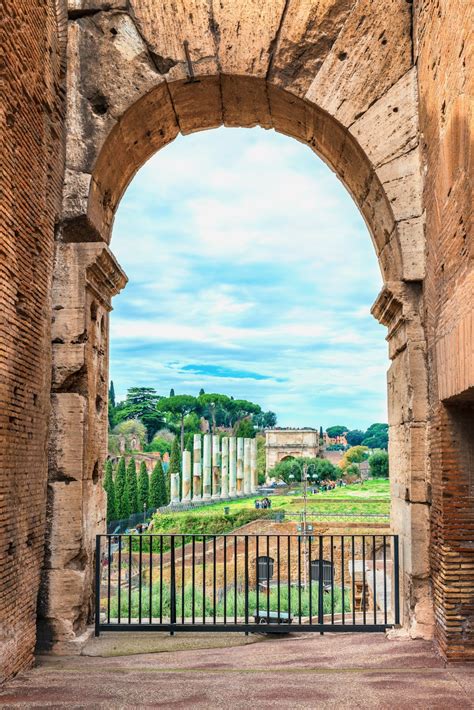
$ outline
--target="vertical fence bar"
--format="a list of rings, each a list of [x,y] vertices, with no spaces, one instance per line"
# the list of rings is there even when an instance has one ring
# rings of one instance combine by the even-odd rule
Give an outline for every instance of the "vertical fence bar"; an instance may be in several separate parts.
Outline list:
[[[352,567],[352,622],[355,626],[355,539],[353,534],[351,537]]]
[[[394,622],[397,626],[400,622],[400,610],[399,587],[399,535],[393,536],[394,550],[394,602],[395,620]]]
[[[282,623],[281,622],[280,617],[280,538],[278,534],[277,539],[277,604],[278,624]]]
[[[249,588],[248,590],[249,582],[248,557],[248,535],[245,535],[245,577],[244,581],[245,589],[245,624],[248,624],[249,610]]]
[[[101,575],[101,539],[100,535],[96,535],[95,569],[95,636],[98,637],[100,633],[100,597]]]
[[[182,535],[182,549],[181,554],[182,556],[181,573],[181,622],[184,626],[185,620],[185,537],[186,536]]]
[[[149,541],[149,623],[152,624],[152,614],[153,596],[152,591],[153,593],[153,535],[149,535],[148,539]]]
[[[291,539],[289,535],[287,537],[287,555],[288,573],[287,571],[288,578],[287,582],[288,600],[287,607],[288,619],[288,623],[290,623],[291,615]]]
[[[377,622],[377,594],[376,581],[377,583],[376,574],[376,539],[375,535],[372,536],[373,552],[372,558],[373,566],[373,592],[374,620],[374,624],[378,623]]]
[[[128,561],[128,623],[131,624],[131,613],[132,583],[132,538],[131,533],[128,537],[129,548]]]
[[[298,612],[299,620],[299,624],[301,624],[302,616],[302,612],[301,605],[302,607],[301,590],[301,537],[299,534],[298,539],[298,605],[299,607]]]
[[[223,588],[224,586],[223,593],[224,613],[223,620],[224,626],[227,622],[227,547],[226,542],[227,538],[225,534],[223,537]]]
[[[334,624],[334,564],[333,545],[334,547],[333,534],[330,537],[330,558],[331,570],[330,568],[331,574],[331,623]]]
[[[344,535],[341,535],[341,585],[342,607],[342,625],[345,625],[345,570],[344,547]]]
[[[195,537],[193,534],[192,541],[192,613],[192,624],[196,623],[195,622]]]
[[[203,570],[202,597],[203,609],[202,613],[203,617],[203,624],[207,623],[206,622],[206,598],[205,594],[206,590],[206,537],[207,536],[203,535],[202,545],[203,555]]]
[[[213,620],[214,626],[216,623],[216,606],[217,602],[216,585],[217,581],[216,560],[216,537],[214,534],[213,539]]]
[[[319,564],[318,587],[318,624],[323,624],[324,620],[323,593],[324,595],[323,574],[323,537],[321,534],[319,537]]]
[[[311,536],[307,537],[305,528],[305,545],[308,545],[308,556],[309,578],[309,620],[310,626],[312,623],[312,589],[311,568],[311,559],[312,555],[311,544]]]
[[[386,537],[387,536],[383,535],[383,578],[384,600],[384,623],[387,624],[387,576],[386,553]]]
[[[362,602],[363,620],[363,624],[366,625],[366,607],[367,603],[366,596],[366,573],[365,568],[366,564],[365,543],[365,535],[362,535],[362,596]]]
[[[163,535],[160,535],[160,624],[164,623],[163,622]]]
[[[270,553],[269,534],[266,537],[266,545],[267,567],[267,586],[266,590],[267,600],[267,624],[270,619]]]
[[[171,635],[174,635],[174,631],[173,627],[176,622],[176,576],[175,553],[175,539],[174,535],[170,535],[170,543],[171,547],[170,554],[170,563],[171,567],[170,572],[170,623],[171,627],[170,631]]]
[[[260,585],[260,578],[259,555],[259,535],[257,532],[256,539],[256,610],[258,615],[260,607],[259,605]]]
[[[138,621],[141,625],[142,615],[142,541],[143,539],[140,533],[139,540],[139,593],[138,616]]]
[[[108,542],[107,549],[108,562],[107,579],[107,623],[110,624],[110,606],[111,584],[111,563],[112,559],[111,548],[111,538],[110,534],[107,538]]]
[[[237,624],[237,556],[238,550],[237,537],[238,536],[234,535],[234,623]]]
[[[119,539],[118,562],[118,622],[120,625],[121,619],[121,579],[122,557],[122,535],[119,535]]]

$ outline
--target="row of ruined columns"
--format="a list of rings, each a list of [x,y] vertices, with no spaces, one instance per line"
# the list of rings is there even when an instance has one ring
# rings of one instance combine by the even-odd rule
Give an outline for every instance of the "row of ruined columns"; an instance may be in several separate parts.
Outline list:
[[[229,499],[254,494],[258,486],[257,473],[257,454],[256,439],[236,437],[225,437],[221,439],[218,435],[204,434],[206,435],[195,434],[193,441],[193,456],[190,451],[185,450],[182,455],[182,495],[180,499],[180,487],[179,474],[171,474],[171,504],[186,502],[216,499]]]

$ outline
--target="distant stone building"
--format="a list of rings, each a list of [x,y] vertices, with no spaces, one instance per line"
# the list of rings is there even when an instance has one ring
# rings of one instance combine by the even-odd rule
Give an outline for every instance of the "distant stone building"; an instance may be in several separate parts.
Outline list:
[[[266,470],[267,475],[275,465],[286,458],[317,457],[320,451],[319,433],[317,429],[311,428],[303,428],[299,429],[291,428],[275,428],[265,430]]]

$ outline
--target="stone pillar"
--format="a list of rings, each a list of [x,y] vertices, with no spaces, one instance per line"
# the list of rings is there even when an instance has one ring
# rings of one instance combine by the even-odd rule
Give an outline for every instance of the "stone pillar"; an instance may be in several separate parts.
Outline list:
[[[179,493],[179,474],[171,474],[170,483],[170,499],[171,504],[176,504],[180,502]]]
[[[257,443],[256,438],[250,440],[250,465],[251,487],[251,492],[255,493],[258,486],[257,465]]]
[[[248,438],[244,438],[244,452],[243,469],[244,491],[245,496],[251,494],[251,479],[250,456],[250,444],[251,440]]]
[[[203,500],[209,500],[211,497],[211,434],[205,434],[203,438],[203,477],[202,496]]]
[[[193,501],[201,501],[201,477],[202,473],[201,454],[201,434],[195,434],[193,440]]]
[[[244,447],[244,439],[239,437],[237,440],[237,457],[236,476],[236,480],[237,496],[242,497],[244,493],[243,484],[243,480],[244,474],[243,469]]]
[[[86,631],[93,605],[95,545],[96,534],[106,532],[106,498],[102,485],[104,465],[107,454],[107,426],[109,314],[112,298],[128,281],[105,243],[57,243],[55,275],[52,291],[53,318],[52,323],[53,360],[49,460],[47,540],[39,607],[38,644],[44,648],[53,648],[59,653],[79,648],[81,635]]]
[[[182,501],[190,502],[191,498],[191,454],[189,451],[185,450],[182,457]]]
[[[229,438],[225,436],[222,440],[221,465],[221,492],[220,497],[223,499],[227,499],[229,496]]]
[[[229,448],[229,498],[235,498],[237,493],[236,482],[236,437],[230,437],[228,446]]]
[[[216,499],[220,498],[220,441],[218,435],[212,435],[212,440],[212,498]]]

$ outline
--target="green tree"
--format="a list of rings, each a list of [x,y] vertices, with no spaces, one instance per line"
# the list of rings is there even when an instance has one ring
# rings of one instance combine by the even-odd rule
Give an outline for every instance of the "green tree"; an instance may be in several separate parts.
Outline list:
[[[342,436],[344,433],[348,431],[348,428],[344,426],[340,425],[333,425],[335,426],[328,427],[326,430],[327,435],[331,438],[334,438],[338,436]]]
[[[143,460],[140,465],[140,469],[138,483],[138,503],[140,511],[149,508],[149,478],[148,473],[145,462]]]
[[[109,392],[109,402],[112,408],[115,408],[116,404],[115,399],[115,395],[114,384],[112,380],[110,381]]]
[[[351,446],[356,446],[362,444],[365,436],[364,432],[360,430],[355,429],[347,432],[346,437],[347,443]]]
[[[184,424],[186,416],[193,412],[195,412],[198,407],[198,399],[190,395],[175,395],[161,400],[158,404],[158,410],[179,417],[180,423],[180,433],[181,453],[184,449]]]
[[[180,475],[181,471],[181,450],[179,441],[177,436],[175,438],[172,447],[170,458],[169,467],[167,472],[166,481],[166,487],[168,500],[169,500],[170,490],[170,485],[171,477],[174,473]]]
[[[388,446],[388,424],[384,423],[375,423],[370,426],[365,433],[362,443],[366,446],[372,449],[376,449],[378,448],[387,450]]]
[[[234,432],[236,437],[251,438],[255,438],[256,432],[254,426],[251,419],[247,418],[240,421],[237,425]]]
[[[203,388],[201,388],[199,392],[199,396],[201,396],[205,394],[205,392]]]
[[[388,478],[389,474],[389,458],[387,452],[378,452],[370,456],[368,460],[369,465],[370,475],[375,478],[378,477]]]
[[[169,395],[170,398],[175,396],[175,392],[173,387],[172,389],[171,387]]]
[[[120,403],[115,409],[114,414],[114,419],[115,423],[119,423],[125,420],[132,419],[138,419],[142,422],[146,429],[147,435],[147,440],[151,441],[155,433],[162,427],[164,423],[162,414],[157,409],[157,403],[161,399],[157,394],[155,388],[143,387],[132,387],[127,390],[127,395],[125,401]]]
[[[130,513],[130,508],[127,491],[126,480],[126,466],[124,457],[122,457],[118,464],[115,476],[115,495],[116,507],[119,519],[124,519],[129,517]]]
[[[257,455],[257,470],[258,482],[260,485],[265,483],[266,477],[266,458],[265,441],[265,437],[261,435],[256,435]]]
[[[130,514],[132,515],[139,512],[138,501],[138,490],[137,483],[136,466],[134,458],[132,456],[126,470],[126,490],[129,503]]]
[[[367,447],[360,445],[349,448],[347,451],[346,451],[339,465],[345,471],[350,464],[359,463],[367,459],[368,455],[368,451]]]
[[[172,440],[169,439],[159,434],[156,434],[151,443],[146,445],[144,448],[145,451],[150,452],[159,452],[162,456],[166,453],[170,454],[171,452]]]
[[[215,433],[216,427],[216,418],[217,412],[222,413],[222,411],[227,411],[231,404],[231,401],[229,397],[225,395],[216,393],[212,393],[208,394],[200,394],[197,400],[198,411],[208,422],[212,433]]]
[[[288,483],[293,480],[297,481],[301,481],[303,477],[303,468],[306,463],[308,476],[309,480],[335,480],[341,477],[341,470],[326,459],[303,457],[305,458],[292,458],[286,459],[278,463],[271,472],[271,475],[281,479]]]
[[[105,467],[105,474],[103,483],[103,487],[107,496],[107,522],[119,519],[118,518],[115,500],[115,489],[113,477],[113,468],[111,460],[107,460]]]
[[[150,481],[150,505],[154,508],[158,508],[167,505],[169,501],[167,495],[165,476],[161,460],[158,460],[154,467]]]
[[[135,434],[139,439],[142,444],[146,439],[146,429],[142,422],[138,419],[129,419],[121,422],[115,426],[113,430],[114,434],[121,434],[128,437]]]

